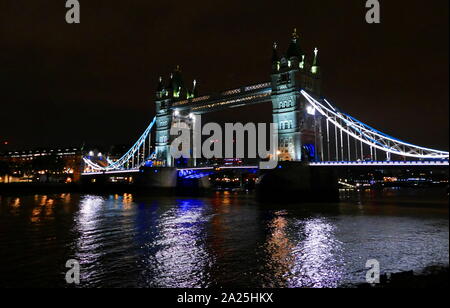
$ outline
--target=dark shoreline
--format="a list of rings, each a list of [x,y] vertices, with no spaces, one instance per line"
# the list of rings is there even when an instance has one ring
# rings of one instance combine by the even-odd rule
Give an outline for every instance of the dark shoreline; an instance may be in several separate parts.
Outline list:
[[[393,289],[404,288],[432,288],[437,289],[449,287],[449,266],[436,265],[427,267],[419,273],[415,273],[412,271],[389,274],[385,274],[381,276],[380,284],[371,285],[366,283],[357,285],[356,288],[389,288]],[[348,286],[351,287],[356,287],[354,286]]]
[[[75,193],[84,194],[120,194],[131,193],[146,196],[164,197],[166,196],[189,197],[206,197],[211,195],[218,191],[214,189],[197,189],[187,188],[183,189],[177,188],[155,188],[143,187],[133,184],[119,183],[97,184],[69,183],[71,184],[53,183],[10,183],[8,184],[0,183],[0,194],[4,196],[43,194]],[[439,188],[417,188],[414,192],[414,196],[409,196],[411,188],[404,188],[405,194],[402,196],[397,196],[395,200],[397,206],[414,207],[420,207],[424,206],[428,207],[449,208],[449,197],[446,191]],[[380,204],[390,204],[392,200],[383,195],[377,195],[378,190],[374,190],[370,197],[366,200],[368,205],[374,202]],[[247,192],[257,197],[257,190],[251,190]],[[329,204],[339,204],[339,199],[334,202],[318,202]],[[282,204],[291,204],[292,202],[287,201]]]

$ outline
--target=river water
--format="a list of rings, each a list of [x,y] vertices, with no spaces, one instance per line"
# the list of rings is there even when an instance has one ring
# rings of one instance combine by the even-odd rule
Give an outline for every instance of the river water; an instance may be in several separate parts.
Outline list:
[[[435,193],[399,190],[386,190],[382,192],[360,192],[342,191],[342,201],[337,204],[257,204],[252,195],[221,192],[204,198],[156,197],[127,194],[105,195],[67,194],[17,196],[0,196],[0,287],[65,287],[66,260],[76,259],[81,265],[81,287],[335,287],[351,285],[365,281],[367,259],[379,260],[382,272],[390,273],[408,270],[419,271],[430,265],[449,265],[449,225],[447,197],[440,190],[438,199]]]

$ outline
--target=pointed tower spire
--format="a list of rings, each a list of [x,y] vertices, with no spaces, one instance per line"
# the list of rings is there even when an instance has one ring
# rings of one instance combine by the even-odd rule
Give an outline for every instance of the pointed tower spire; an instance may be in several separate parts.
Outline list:
[[[163,90],[164,89],[163,80],[162,76],[160,76],[158,80],[158,84],[157,91],[159,92]]]
[[[297,28],[294,28],[292,35],[292,41],[296,42],[299,38],[298,34],[297,33]]]
[[[170,96],[171,97],[173,93],[173,73],[171,73],[167,82],[166,88],[167,92],[166,90],[166,96]]]
[[[196,88],[195,90],[196,86],[196,81],[194,78],[192,89],[187,89],[186,97],[187,99],[191,99],[195,97],[194,92],[195,94]]]
[[[318,55],[318,53],[319,51],[317,47],[314,50],[314,55],[313,66],[319,66]]]
[[[193,85],[191,90],[190,90],[188,95],[188,99],[191,99],[197,97],[198,92],[197,89],[197,82],[195,78],[193,81]]]
[[[314,74],[318,73],[319,71],[320,63],[319,65],[318,53],[319,51],[317,47],[314,50],[314,58],[313,63],[311,68],[311,72]]]
[[[295,28],[292,34],[292,38],[287,53],[287,58],[289,59],[293,57],[295,57],[299,60],[300,60],[303,53],[300,47],[299,40],[299,36],[297,32],[297,29]]]
[[[157,88],[156,93],[157,98],[159,98],[163,97],[165,91],[162,77],[161,75],[158,80],[158,84]]]
[[[277,63],[280,59],[278,53],[278,46],[277,42],[274,42],[273,45],[272,62],[273,63]]]
[[[184,86],[181,73],[181,69],[180,65],[177,65],[173,74],[172,82],[173,96],[174,98],[178,98],[182,97],[182,93],[184,90]]]
[[[299,62],[299,67],[300,69],[304,69],[305,68],[306,60],[306,55],[303,54],[302,57],[300,64]]]

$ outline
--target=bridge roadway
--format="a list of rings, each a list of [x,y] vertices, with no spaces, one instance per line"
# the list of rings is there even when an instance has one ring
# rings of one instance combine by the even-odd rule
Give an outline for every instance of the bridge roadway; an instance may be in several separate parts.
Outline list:
[[[438,160],[436,161],[364,161],[344,162],[346,161],[338,162],[339,161],[331,162],[312,162],[308,165],[312,167],[449,167],[449,160]],[[257,166],[214,166],[210,167],[186,168],[178,168],[177,170],[180,174],[187,173],[190,171],[204,171],[227,170],[243,170],[241,169],[256,170],[260,168]],[[140,169],[131,169],[129,170],[115,170],[100,172],[90,172],[82,173],[82,176],[111,175],[112,176],[117,175],[117,176],[136,173],[140,172]],[[155,172],[157,172],[158,168],[155,168]]]

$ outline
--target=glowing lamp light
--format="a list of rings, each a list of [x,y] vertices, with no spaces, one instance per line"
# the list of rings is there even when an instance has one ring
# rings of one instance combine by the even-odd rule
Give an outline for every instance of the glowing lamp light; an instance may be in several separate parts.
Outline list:
[[[92,151],[90,151],[89,154],[89,156],[94,156],[94,152]]]
[[[98,155],[98,157],[102,157],[102,153],[98,153],[97,157]]]
[[[179,110],[175,110],[174,112],[174,116],[178,117],[179,115]]]
[[[309,115],[315,115],[316,111],[316,110],[313,106],[309,105],[310,106],[307,106],[306,110]]]

